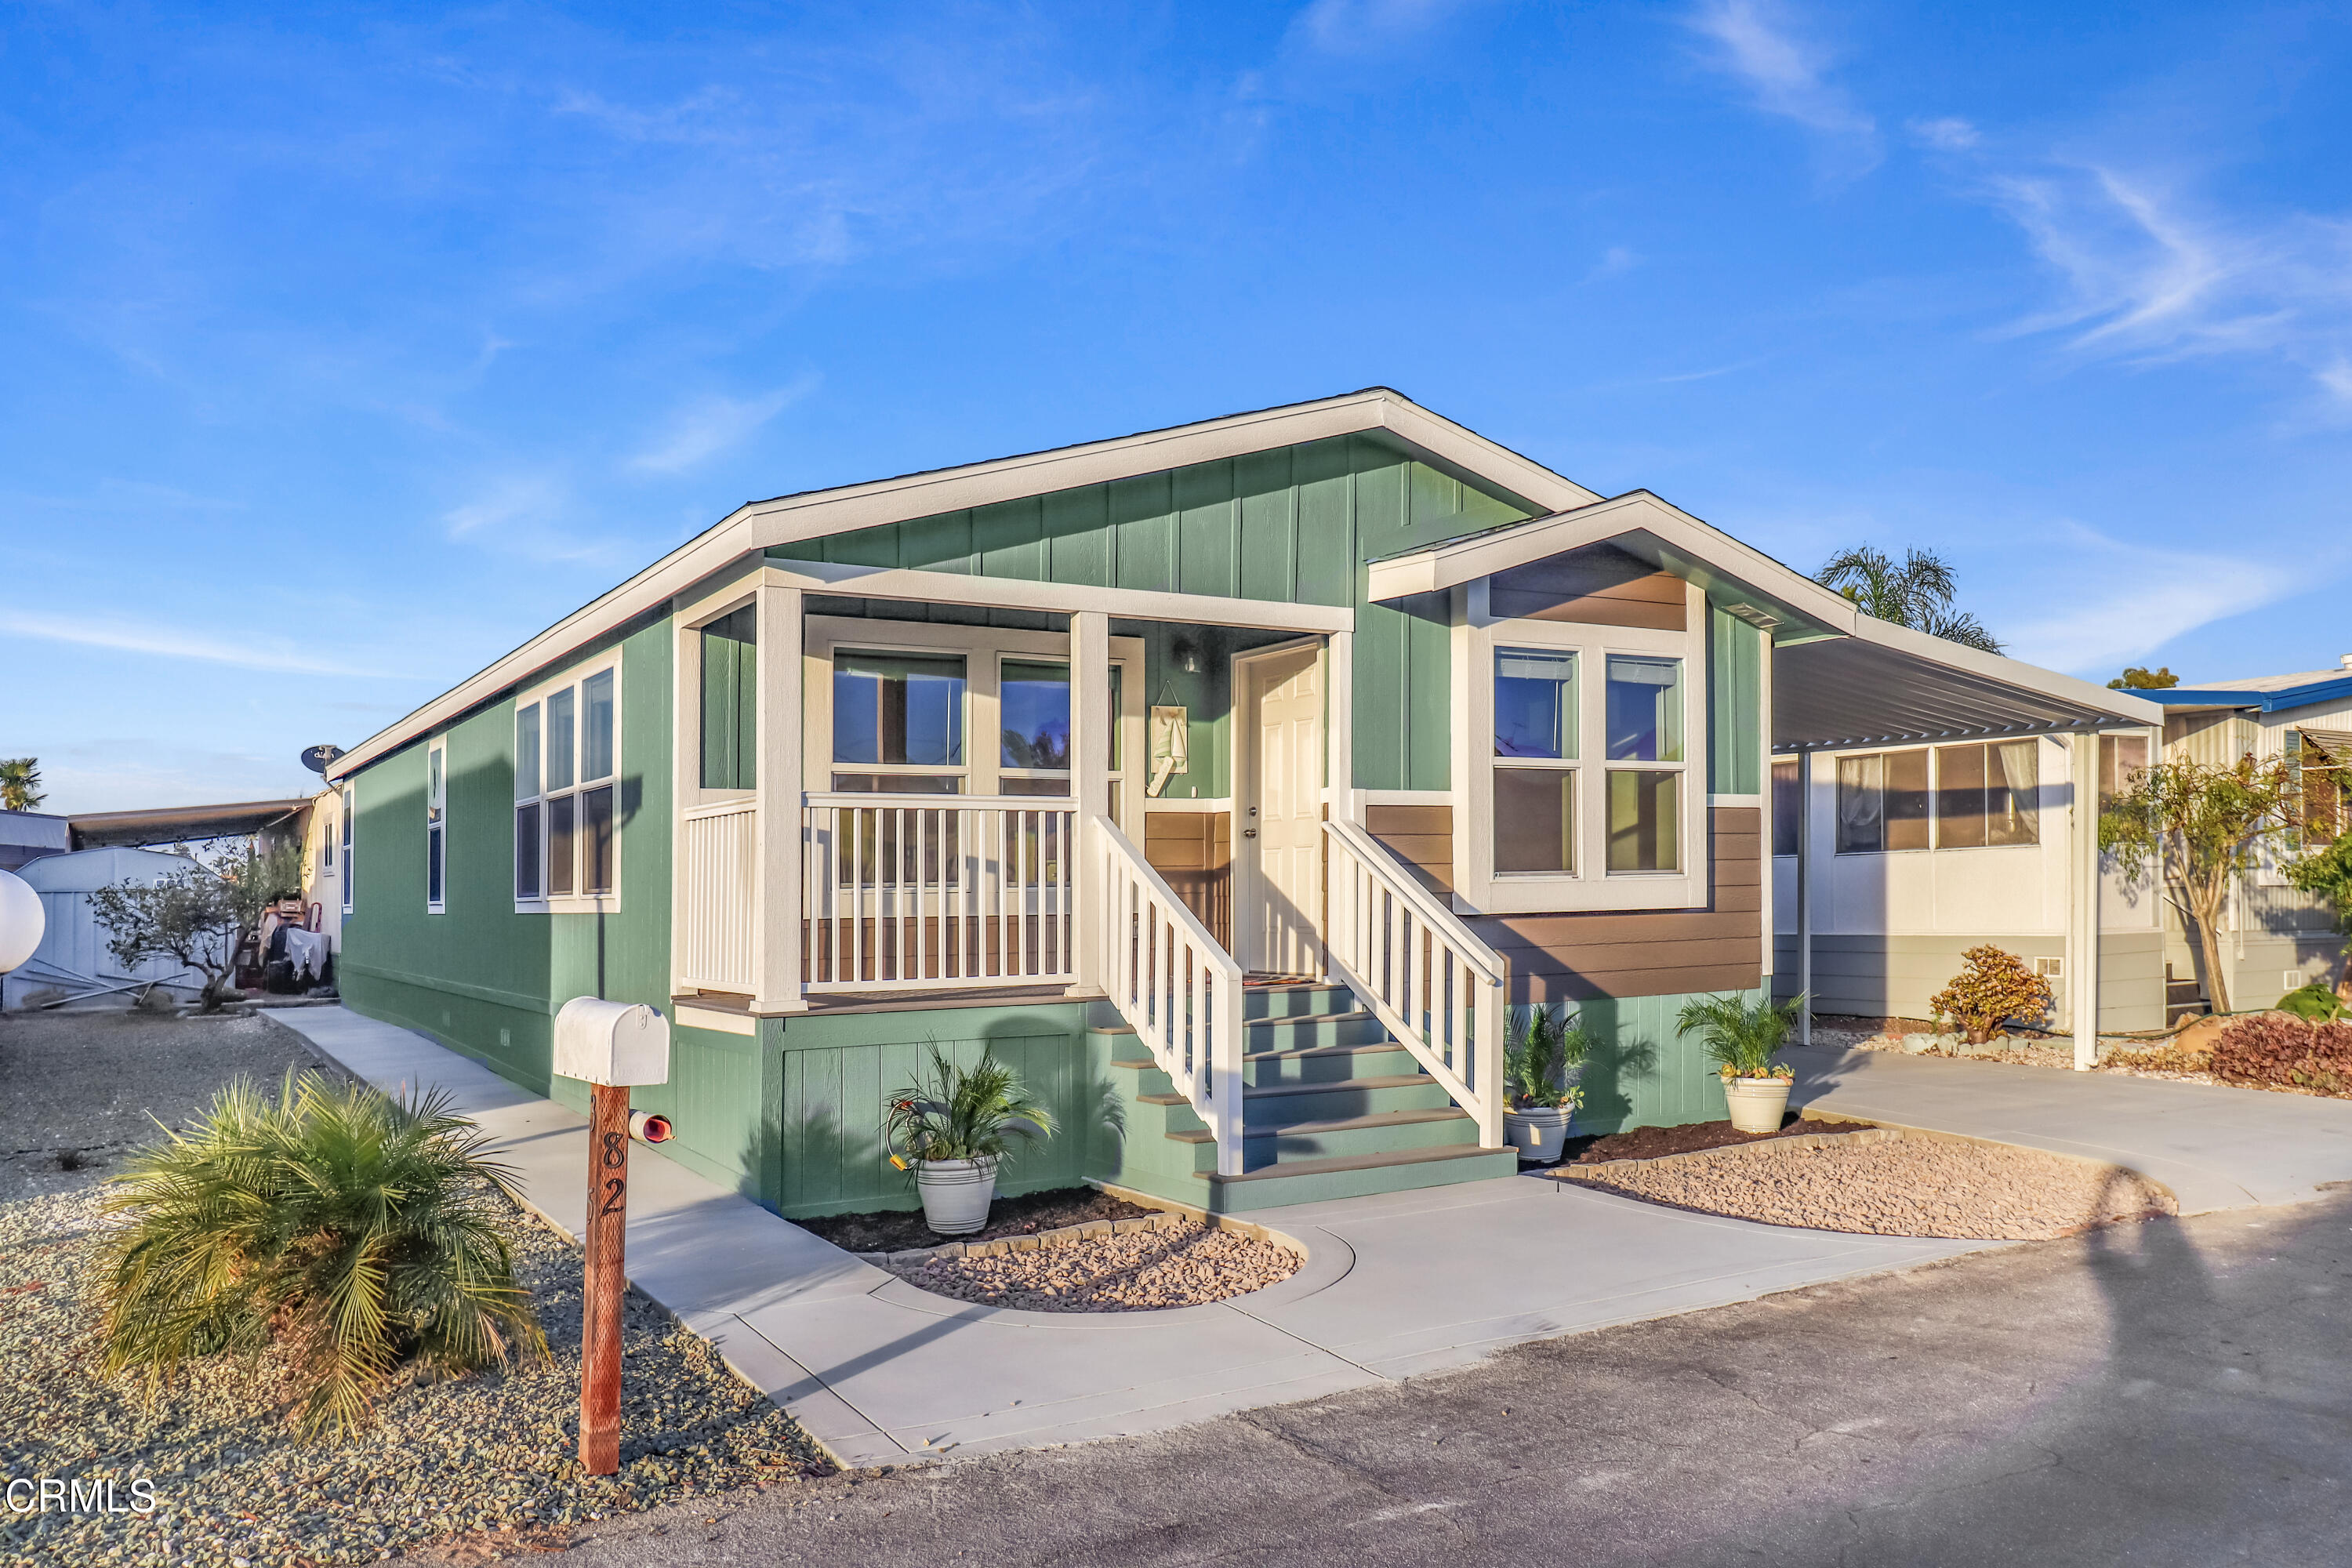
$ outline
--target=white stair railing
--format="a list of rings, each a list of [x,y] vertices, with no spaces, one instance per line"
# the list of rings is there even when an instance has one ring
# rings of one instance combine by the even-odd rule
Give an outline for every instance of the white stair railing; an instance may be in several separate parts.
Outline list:
[[[1502,960],[1360,825],[1329,819],[1323,824],[1329,850],[1327,948],[1331,967],[1391,1034],[1477,1122],[1481,1145],[1501,1147],[1504,1112],[1503,1006],[1508,973]]]
[[[1098,922],[1103,986],[1118,1011],[1202,1118],[1216,1141],[1218,1173],[1232,1175],[1243,1172],[1244,978],[1242,969],[1108,816],[1096,816],[1090,826],[1098,873],[1093,883],[1097,904],[1084,917]]]
[[[803,809],[807,992],[1070,984],[1076,980],[1076,866],[1075,806],[1048,797],[923,795],[840,792],[807,794]]]

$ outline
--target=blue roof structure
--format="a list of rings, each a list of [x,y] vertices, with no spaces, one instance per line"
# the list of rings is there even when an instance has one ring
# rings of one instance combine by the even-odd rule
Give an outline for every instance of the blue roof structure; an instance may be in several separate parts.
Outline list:
[[[2300,682],[2289,685],[2272,685],[2266,682],[2137,690],[2134,694],[2167,707],[2226,708],[2249,709],[2269,713],[2334,701],[2352,700],[2352,668],[2340,673],[2315,672],[2309,677],[2270,678]]]

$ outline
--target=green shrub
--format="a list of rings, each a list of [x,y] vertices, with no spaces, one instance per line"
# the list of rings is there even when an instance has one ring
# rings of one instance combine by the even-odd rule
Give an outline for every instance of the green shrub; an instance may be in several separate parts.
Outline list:
[[[1575,1022],[1556,1017],[1548,1007],[1532,1006],[1517,1039],[1507,1043],[1505,1057],[1507,1097],[1513,1110],[1574,1108],[1582,1104],[1581,1089],[1567,1081],[1570,1069],[1582,1067],[1588,1053],[1587,1037]]]
[[[1677,1015],[1676,1026],[1681,1035],[1697,1034],[1706,1055],[1725,1079],[1794,1078],[1793,1068],[1770,1061],[1797,1021],[1806,999],[1801,996],[1779,1006],[1764,996],[1750,1004],[1737,994],[1722,994],[1685,1003]]]
[[[507,1168],[480,1156],[484,1136],[438,1093],[412,1100],[290,1071],[275,1100],[244,1079],[224,1089],[191,1128],[134,1153],[103,1207],[126,1223],[108,1237],[104,1364],[110,1374],[136,1368],[159,1380],[190,1359],[233,1352],[256,1355],[274,1343],[289,1356],[299,1395],[294,1421],[306,1435],[354,1429],[368,1418],[372,1400],[405,1364],[447,1376],[547,1350],[528,1294],[516,1281],[498,1194],[506,1191]]]
[[[1055,1121],[1048,1107],[1030,1097],[1016,1072],[985,1049],[980,1061],[969,1069],[956,1065],[932,1045],[929,1054],[929,1071],[891,1099],[886,1115],[887,1140],[893,1163],[903,1169],[925,1162],[1011,1157],[1016,1138],[1031,1143],[1052,1136]]]
[[[2314,1023],[2326,1022],[2344,1017],[2347,1011],[2330,986],[2323,982],[2313,982],[2284,995],[2276,1005],[2278,1010]]]
[[[1929,999],[1932,1015],[1940,1023],[1948,1020],[1958,1025],[1969,1044],[1985,1044],[2011,1019],[2041,1019],[2050,1012],[2055,1000],[2050,983],[2016,956],[1988,943],[1966,951],[1963,968],[1944,989]]]
[[[2210,1069],[2222,1081],[2256,1086],[2300,1088],[2335,1096],[2352,1096],[2352,1023],[2331,1021],[2315,1025],[2284,1013],[2267,1013],[2238,1017],[2222,1029],[2213,1047]]]

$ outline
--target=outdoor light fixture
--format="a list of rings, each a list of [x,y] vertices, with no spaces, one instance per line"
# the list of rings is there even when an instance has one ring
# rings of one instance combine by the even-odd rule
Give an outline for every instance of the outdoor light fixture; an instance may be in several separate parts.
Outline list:
[[[1200,674],[1201,666],[1198,649],[1194,643],[1188,638],[1180,637],[1171,645],[1170,656],[1174,668],[1187,674]]]

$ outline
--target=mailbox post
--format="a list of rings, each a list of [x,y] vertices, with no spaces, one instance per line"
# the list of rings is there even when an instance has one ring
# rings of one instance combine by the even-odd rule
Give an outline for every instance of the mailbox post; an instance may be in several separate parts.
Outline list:
[[[630,1133],[629,1087],[667,1081],[668,1026],[657,1009],[580,996],[565,1004],[556,1021],[553,1071],[589,1082],[592,1094],[585,1217],[580,1459],[586,1474],[609,1476],[618,1470],[622,1310],[625,1289],[625,1238]]]

